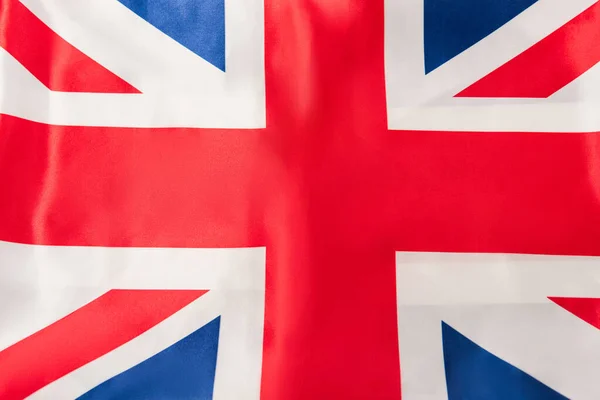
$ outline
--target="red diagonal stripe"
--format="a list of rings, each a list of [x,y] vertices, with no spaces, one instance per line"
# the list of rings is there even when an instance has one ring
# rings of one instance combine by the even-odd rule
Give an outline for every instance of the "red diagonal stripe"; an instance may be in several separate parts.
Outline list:
[[[455,97],[536,98],[546,98],[567,85],[587,71],[600,61],[600,2],[597,2],[585,11],[551,34],[527,50],[462,91]]]
[[[567,311],[600,330],[600,298],[578,298],[556,297],[549,297],[549,299]]]
[[[66,92],[130,93],[139,93],[138,90],[81,52],[63,39],[48,27],[21,3],[17,0],[0,0],[0,46],[6,50],[50,90]]]
[[[207,291],[195,290],[112,290],[58,321],[0,352],[0,399],[11,400],[23,399],[41,388],[131,340],[151,328],[204,294]]]

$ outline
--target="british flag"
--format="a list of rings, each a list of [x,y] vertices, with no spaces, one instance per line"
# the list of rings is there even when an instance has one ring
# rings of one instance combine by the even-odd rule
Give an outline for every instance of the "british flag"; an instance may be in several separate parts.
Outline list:
[[[600,62],[600,3],[596,0],[328,0],[0,0],[0,399],[336,399],[411,400],[598,399],[600,366]]]
[[[600,50],[598,46],[598,15],[600,8],[596,0],[516,0],[507,2],[466,0],[454,1],[431,0],[405,1],[386,0],[386,76],[389,124],[391,129],[445,130],[464,131],[571,132],[594,132],[600,130],[600,116],[596,111],[600,104],[600,74],[595,66],[600,60]]]

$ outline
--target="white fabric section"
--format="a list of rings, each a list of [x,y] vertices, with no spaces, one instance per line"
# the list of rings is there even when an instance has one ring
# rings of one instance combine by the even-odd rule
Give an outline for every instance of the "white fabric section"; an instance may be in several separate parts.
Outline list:
[[[597,64],[577,79],[552,95],[549,99],[556,101],[567,101],[580,98],[592,99],[598,103],[600,103],[600,77],[600,63]]]
[[[441,330],[441,322],[443,315],[438,308],[422,306],[423,307],[398,305],[399,322],[399,344],[402,400],[448,400],[446,387],[444,363]]]
[[[600,257],[552,256],[512,254],[458,253],[404,253],[398,252],[396,257],[398,277],[398,299],[400,304],[424,305],[455,304],[475,305],[480,304],[547,303],[547,296],[562,297],[600,297]]]
[[[510,132],[596,132],[600,131],[600,101],[569,103],[557,103],[548,101],[544,104],[503,104],[485,99],[480,99],[480,106],[461,105],[463,99],[457,99],[454,106],[401,107],[388,111],[390,129],[440,131]]]
[[[71,44],[140,90],[142,94],[61,93],[49,91],[39,83],[23,76],[28,71],[16,71],[21,65],[3,61],[11,55],[2,52],[0,66],[0,84],[6,97],[12,100],[0,102],[0,112],[40,122],[63,125],[145,127],[262,128],[266,125],[264,75],[264,0],[226,0],[226,74],[161,32],[115,0],[91,0],[83,2],[76,0],[23,0],[24,4],[45,23]]]
[[[567,2],[560,0],[540,0],[499,29],[425,76],[424,65],[424,35],[423,0],[385,0],[385,59],[388,124],[390,129],[470,131],[526,131],[575,132],[600,130],[600,120],[593,111],[600,105],[600,101],[588,98],[584,92],[564,103],[555,104],[547,99],[476,99],[454,98],[453,96],[538,42],[595,3],[595,0],[575,0]]]
[[[441,322],[445,322],[488,351],[527,373],[569,398],[597,400],[600,396],[597,378],[600,374],[600,331],[550,301],[547,297],[600,297],[600,257],[588,257],[490,254],[421,253],[400,253],[396,256],[397,268],[398,318],[403,399],[435,400],[447,398],[442,349]]]
[[[221,315],[221,325],[214,393],[216,400],[238,398],[259,399],[264,317],[265,274],[265,248],[213,249],[151,248],[120,248],[53,246],[39,246],[0,242],[0,301],[8,306],[0,310],[0,326],[11,326],[11,330],[0,330],[0,349],[5,348],[52,323],[112,289],[204,289],[210,292],[135,339],[40,390],[31,397],[40,399],[75,398],[107,379],[141,362],[188,335],[216,317]]]

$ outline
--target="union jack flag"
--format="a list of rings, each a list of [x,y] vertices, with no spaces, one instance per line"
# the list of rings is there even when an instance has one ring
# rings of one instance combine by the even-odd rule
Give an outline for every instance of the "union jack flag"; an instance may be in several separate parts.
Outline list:
[[[0,0],[0,399],[303,399],[600,399],[596,378],[600,372],[600,139],[600,3],[596,0],[331,0]]]

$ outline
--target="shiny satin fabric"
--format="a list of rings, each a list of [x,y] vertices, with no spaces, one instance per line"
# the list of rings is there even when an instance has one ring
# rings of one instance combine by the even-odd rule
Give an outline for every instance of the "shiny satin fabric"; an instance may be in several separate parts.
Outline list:
[[[383,1],[335,0],[264,0],[264,60],[267,126],[258,129],[220,128],[80,126],[41,123],[5,114],[0,115],[0,241],[57,246],[196,248],[266,247],[266,293],[260,398],[267,400],[292,399],[400,399],[402,360],[399,350],[395,252],[515,253],[600,256],[600,137],[598,131],[581,133],[389,130],[387,117]],[[107,70],[83,59],[76,73],[56,61],[80,56],[40,26],[25,39],[17,22],[17,1],[0,1],[0,45],[12,53],[26,52],[20,63],[35,70],[41,81],[57,91],[82,87],[82,91],[130,92],[137,90]],[[578,54],[569,52],[572,37],[563,37],[564,57],[576,67]],[[590,15],[600,28],[600,11]],[[0,102],[12,102],[3,93],[0,85]],[[48,39],[42,43],[31,40],[38,35]],[[28,297],[27,293],[17,293],[14,301]]]

